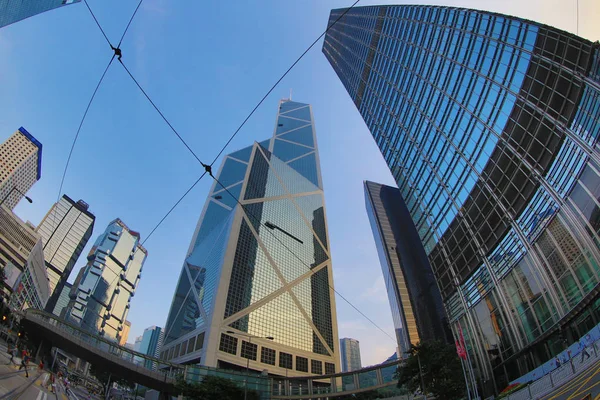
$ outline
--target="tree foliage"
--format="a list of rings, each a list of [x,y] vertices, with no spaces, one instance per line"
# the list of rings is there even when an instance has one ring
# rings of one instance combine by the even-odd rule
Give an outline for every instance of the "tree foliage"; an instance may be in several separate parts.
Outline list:
[[[422,371],[422,376],[425,387],[425,392],[433,394],[438,400],[450,400],[463,398],[466,392],[461,363],[458,357],[454,346],[437,341],[424,342],[412,347],[408,358],[404,364],[399,367],[397,372],[399,380],[398,386],[404,386],[413,393],[421,387],[421,379],[419,375],[419,362],[420,360]]]
[[[119,386],[123,387],[134,388],[136,384],[128,380],[119,376],[113,374],[109,371],[99,368],[93,364],[90,367],[90,374],[94,376],[103,384],[104,394],[106,394],[106,391],[109,390],[113,383],[117,383]]]
[[[244,388],[239,386],[234,382],[228,379],[214,376],[206,376],[201,382],[195,383],[191,383],[181,379],[177,381],[176,386],[177,390],[187,399],[192,400],[239,400],[244,398]],[[247,400],[259,400],[260,396],[255,390],[247,389]]]

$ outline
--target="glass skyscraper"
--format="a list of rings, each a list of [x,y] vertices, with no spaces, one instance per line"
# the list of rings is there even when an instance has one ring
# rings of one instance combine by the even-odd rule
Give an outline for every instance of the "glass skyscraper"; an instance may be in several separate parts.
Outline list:
[[[600,154],[596,146],[600,129],[600,56],[597,44],[552,27],[504,15],[454,8],[422,6],[382,6],[353,8],[327,32],[322,50],[358,108],[391,170],[418,231],[433,270],[456,338],[464,334],[469,356],[486,391],[501,390],[507,382],[543,363],[563,348],[563,339],[572,343],[600,321],[598,286],[600,279],[600,200]],[[332,10],[330,24],[344,11]]]
[[[184,263],[165,328],[165,340],[161,357],[175,362],[232,368],[248,368],[284,376],[288,373],[297,375],[339,372],[338,343],[333,284],[323,189],[311,105],[282,99],[279,106],[274,134],[272,138],[229,154],[224,158],[217,179],[227,190],[215,181],[204,207]]]
[[[406,352],[421,341],[434,340],[452,342],[451,336],[440,293],[437,287],[434,275],[413,222],[399,190],[400,189],[368,181],[364,182],[366,207],[378,253],[392,313],[399,350],[400,358],[407,357]]]
[[[59,317],[62,317],[63,312],[67,307],[69,303],[70,297],[69,299],[69,294],[72,288],[72,284],[66,282],[62,287],[58,298],[52,311],[53,314]]]
[[[154,357],[158,358],[161,350],[164,338],[164,330],[160,327],[152,326],[145,329],[142,336],[136,339],[136,351]],[[139,360],[139,362],[144,362],[147,369],[156,369],[157,365],[149,360]],[[140,340],[138,344],[138,339]]]
[[[341,338],[340,341],[340,346],[341,364],[342,372],[348,372],[358,370],[362,368],[360,353],[360,348],[359,341],[355,339],[349,338]]]
[[[0,0],[0,28],[44,12],[67,5],[79,2],[82,0]]]
[[[88,261],[87,265],[80,271],[71,291],[69,304],[67,308],[65,319],[76,324],[89,331],[118,342],[121,338],[124,325],[129,311],[131,298],[134,294],[140,279],[143,264],[147,256],[147,251],[140,243],[140,233],[131,230],[119,219],[115,219],[108,226],[103,234],[99,236],[87,257]]]
[[[88,209],[88,204],[80,200],[76,202],[64,194],[59,202],[53,206],[36,229],[42,238],[44,249],[44,256],[50,287],[50,297],[46,306],[46,311],[53,312],[69,276],[82,251],[92,234],[95,217]]]

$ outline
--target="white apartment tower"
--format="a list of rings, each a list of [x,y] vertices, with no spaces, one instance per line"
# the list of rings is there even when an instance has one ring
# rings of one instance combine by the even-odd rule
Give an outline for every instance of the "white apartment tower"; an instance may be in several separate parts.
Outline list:
[[[19,310],[30,308],[43,309],[46,305],[49,295],[49,285],[44,260],[42,241],[41,236],[33,230],[29,224],[23,221],[7,208],[3,206],[0,209],[0,266],[4,271],[6,278],[0,285],[3,295],[8,298],[12,308]]]
[[[362,368],[361,360],[360,355],[360,350],[359,341],[355,339],[349,338],[342,338],[340,341],[340,349],[342,372],[348,372],[358,370]]]
[[[29,133],[25,128],[21,127],[3,143],[0,146],[0,202],[11,210],[16,206],[25,194],[41,176],[41,166],[42,144]]]
[[[50,287],[50,298],[46,306],[46,311],[53,312],[74,266],[92,234],[95,220],[95,216],[88,210],[89,206],[82,199],[76,202],[64,194],[61,199],[51,208],[36,229],[42,238],[45,261]]]

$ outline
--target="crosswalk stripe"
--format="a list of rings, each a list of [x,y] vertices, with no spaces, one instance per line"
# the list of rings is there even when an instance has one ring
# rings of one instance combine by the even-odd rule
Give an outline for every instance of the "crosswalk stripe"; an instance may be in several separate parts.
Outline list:
[[[36,400],[42,400],[42,395],[44,393],[40,390],[38,393]]]

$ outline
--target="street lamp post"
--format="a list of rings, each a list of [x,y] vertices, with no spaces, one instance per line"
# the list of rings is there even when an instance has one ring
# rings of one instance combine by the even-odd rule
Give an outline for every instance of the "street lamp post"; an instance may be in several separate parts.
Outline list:
[[[226,331],[227,334],[243,336],[247,337],[249,340],[248,344],[251,344],[251,339],[254,338],[273,340],[274,340],[274,337],[270,336],[260,337],[247,334],[240,333],[232,331]],[[249,362],[250,358],[246,357],[247,360],[246,365],[246,375],[244,381],[244,400],[247,400],[247,388],[249,369]]]
[[[421,383],[422,391],[422,392],[426,399],[427,398],[424,381],[422,374],[422,368],[420,360],[420,356],[418,352],[417,353],[417,358],[419,370],[419,374]]]
[[[31,198],[22,193],[15,185],[8,193],[0,202],[0,208],[3,204],[11,194],[15,191],[22,195],[29,203],[32,203],[33,202]]]
[[[421,390],[424,397],[427,398],[425,391],[425,387],[424,380],[422,374],[422,368],[418,351],[416,353],[419,371],[419,375],[421,386]],[[410,351],[404,353],[407,354],[409,355],[413,353]]]

